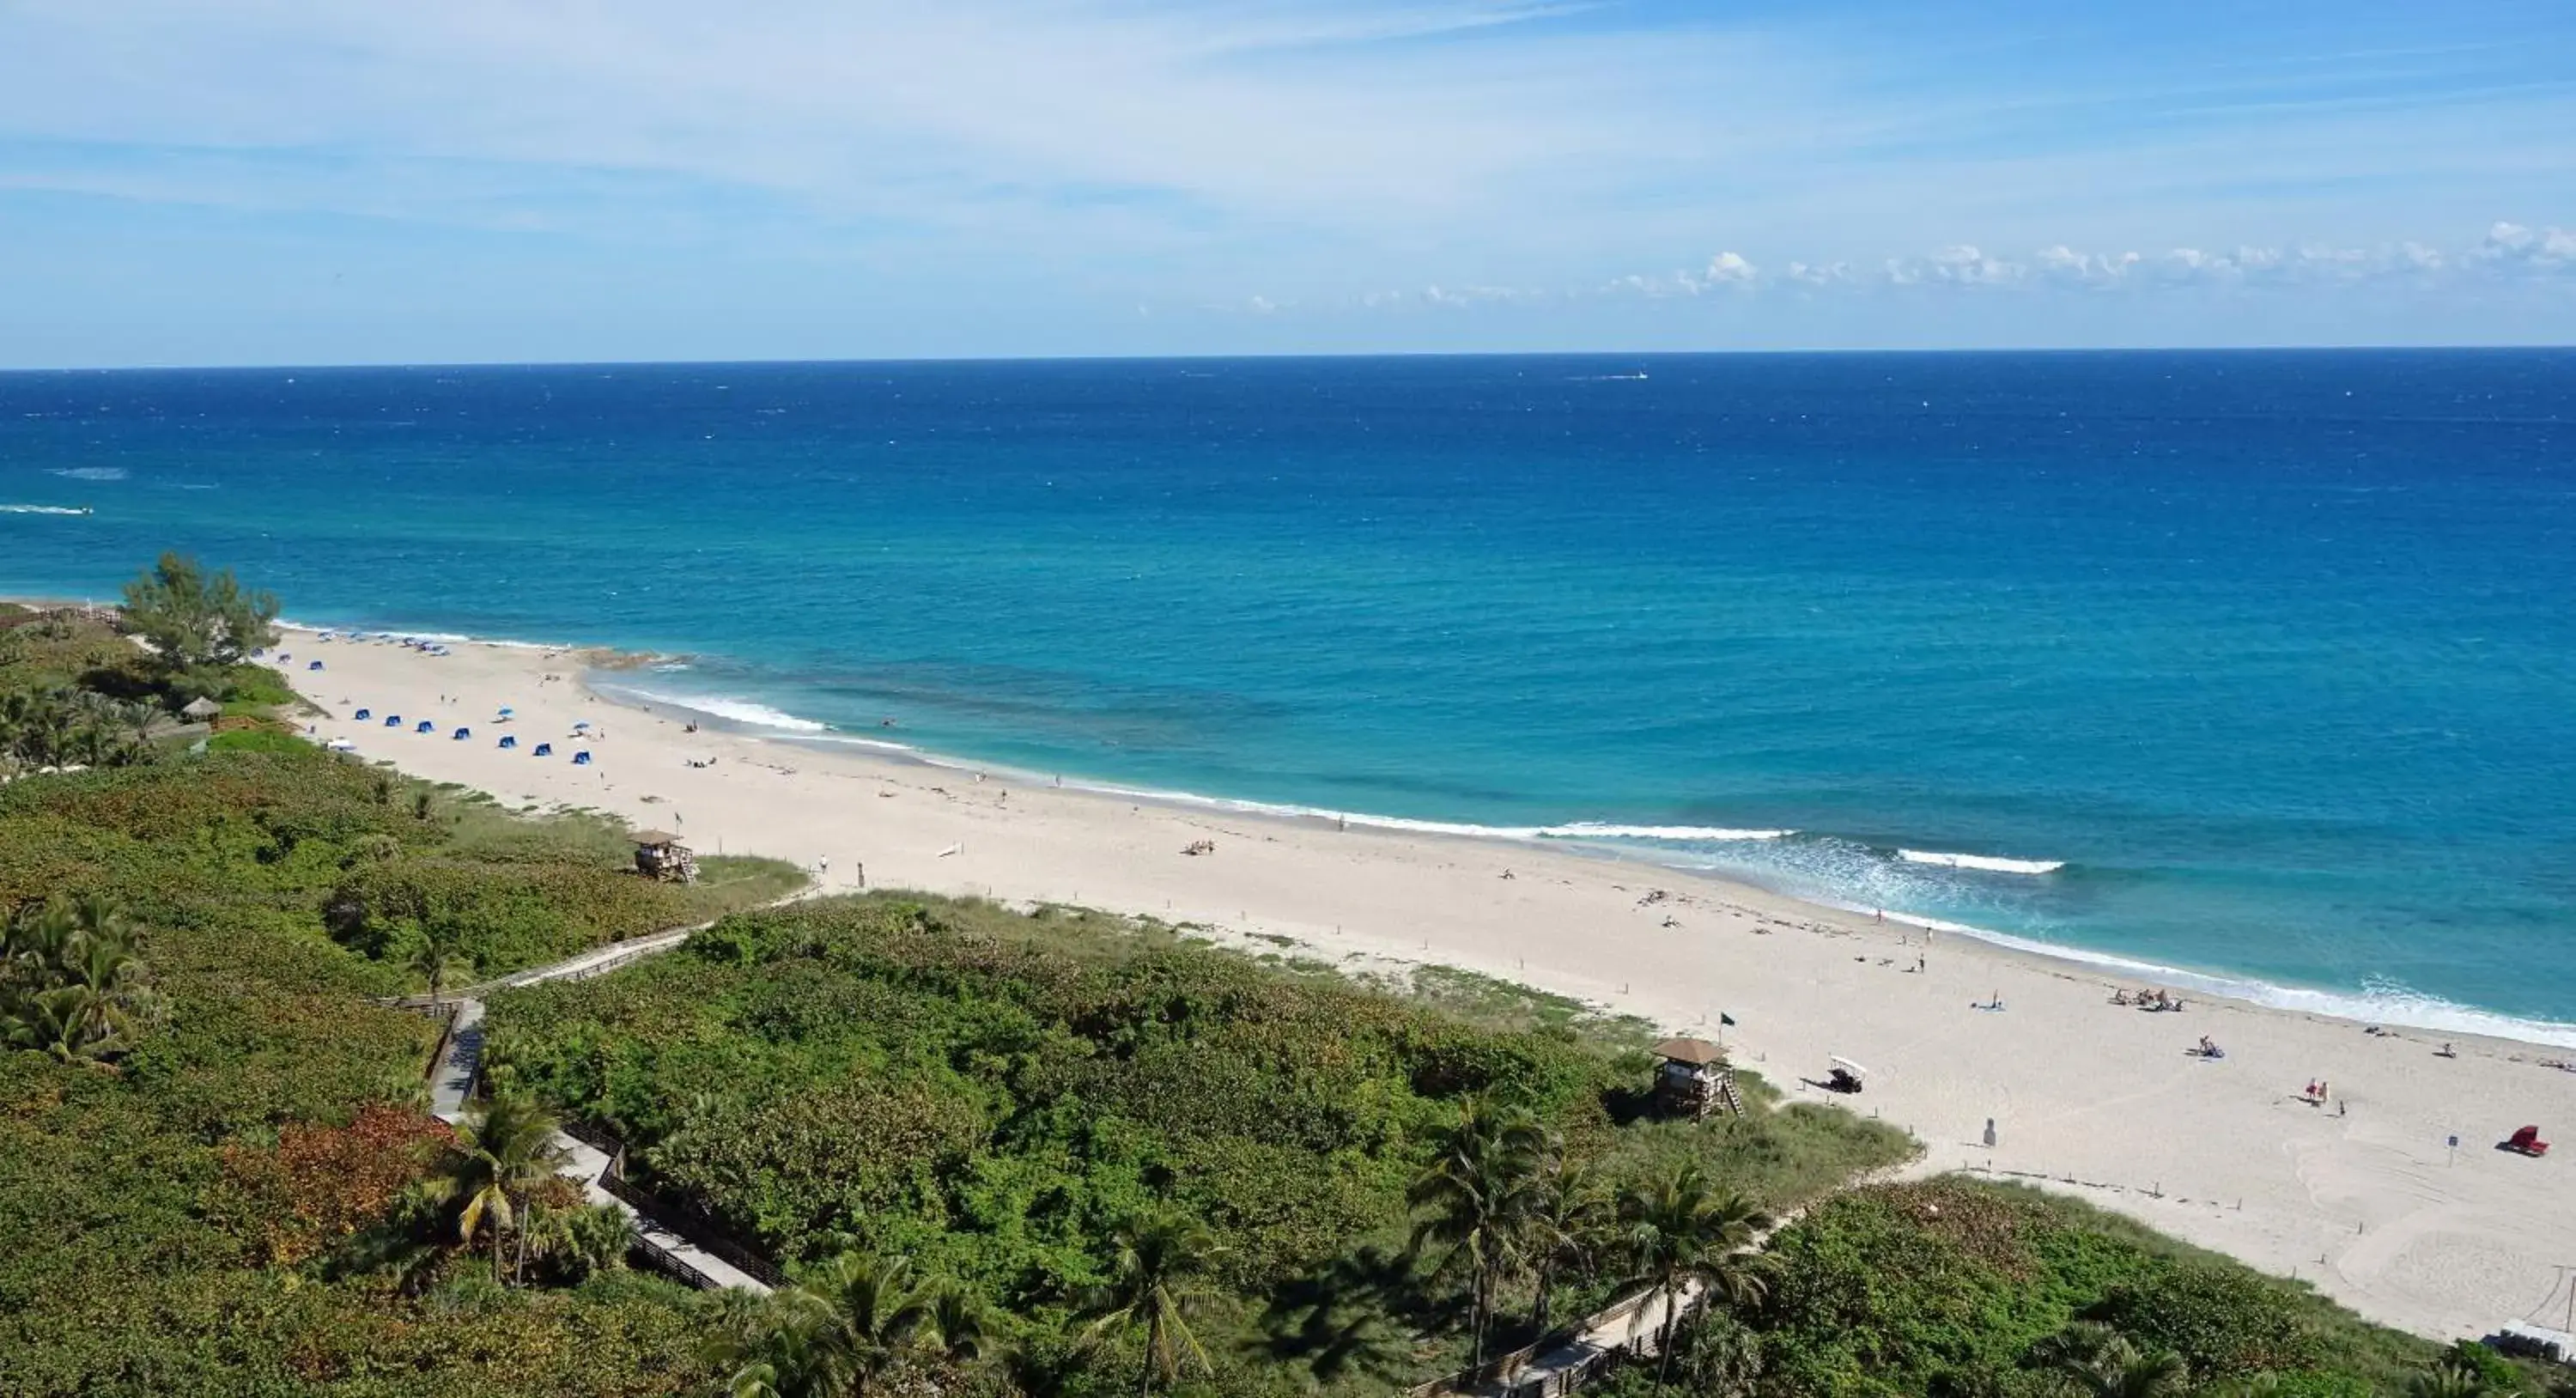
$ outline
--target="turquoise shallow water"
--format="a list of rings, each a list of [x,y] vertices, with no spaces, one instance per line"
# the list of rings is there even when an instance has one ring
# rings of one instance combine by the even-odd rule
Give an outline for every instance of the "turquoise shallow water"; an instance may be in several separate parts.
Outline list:
[[[631,683],[741,719],[876,737],[884,715],[924,749],[1112,784],[1520,833],[1587,823],[1665,833],[1605,837],[1630,852],[2077,951],[2199,971],[2272,1000],[2463,1028],[2576,1018],[2576,352],[1675,357],[269,371],[0,375],[0,590],[104,593],[164,545],[235,565],[320,622],[650,648],[691,658]],[[1904,849],[2010,862],[1985,869],[1907,860]]]

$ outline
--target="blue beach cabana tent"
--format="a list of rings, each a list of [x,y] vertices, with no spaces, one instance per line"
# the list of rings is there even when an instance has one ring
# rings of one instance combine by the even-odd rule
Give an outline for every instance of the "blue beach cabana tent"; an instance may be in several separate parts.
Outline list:
[[[384,719],[383,726],[390,728],[399,728],[403,721],[399,714],[390,714]]]
[[[370,709],[362,707],[356,710],[353,716],[354,721],[364,722],[370,720],[372,716]]]
[[[458,726],[453,730],[452,739],[459,741],[468,740],[472,736],[470,727],[464,726]]]
[[[540,757],[548,757],[552,755],[551,743],[540,742],[533,750],[533,756]]]
[[[586,749],[575,753],[573,759],[574,765],[590,765],[592,761],[592,756]]]
[[[321,671],[325,668],[323,662],[319,660],[314,660],[309,662],[307,667],[308,671]]]
[[[429,734],[435,731],[434,721],[428,720],[421,720],[414,726],[414,732],[418,734]]]
[[[498,748],[505,750],[514,749],[518,746],[516,737],[512,735],[504,735],[499,739]]]

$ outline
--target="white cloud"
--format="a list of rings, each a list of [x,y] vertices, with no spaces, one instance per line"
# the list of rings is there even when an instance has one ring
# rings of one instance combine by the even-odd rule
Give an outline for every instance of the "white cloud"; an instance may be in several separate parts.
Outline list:
[[[2433,285],[2480,268],[2543,276],[2576,271],[2576,233],[2497,222],[2479,245],[2454,252],[2417,240],[2402,240],[2369,249],[2317,242],[2289,248],[2248,245],[2221,252],[2186,246],[2151,255],[2132,250],[2087,253],[2058,242],[2023,257],[1989,253],[1974,245],[1953,245],[1928,254],[1885,258],[1874,275],[1861,275],[1844,261],[1785,260],[1777,274],[1766,274],[1741,253],[1721,252],[1702,271],[1623,275],[1601,288],[1606,295],[1664,299],[1701,294],[1715,288],[1865,291],[1876,288],[1953,288],[1967,290],[2070,288],[2347,286],[2401,279]]]
[[[2576,263],[2576,232],[2553,227],[2537,230],[2516,223],[2500,221],[2493,225],[2480,245],[2467,256],[2473,261],[2494,264],[2517,264],[2545,268],[2556,268]]]
[[[1758,268],[1735,251],[1724,251],[1715,256],[1701,276],[1702,284],[1709,287],[1745,287],[1754,284],[1759,278]]]

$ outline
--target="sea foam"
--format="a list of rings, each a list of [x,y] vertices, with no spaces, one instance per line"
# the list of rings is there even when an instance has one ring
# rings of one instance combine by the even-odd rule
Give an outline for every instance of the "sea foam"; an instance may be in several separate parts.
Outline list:
[[[818,734],[828,731],[828,725],[794,715],[754,701],[729,697],[683,696],[621,686],[618,692],[631,699],[674,706],[745,725],[798,734]]]
[[[1899,849],[1896,854],[1905,862],[1990,872],[2035,875],[2052,873],[2064,867],[2064,861],[2011,859],[2003,857],[1905,849]]]

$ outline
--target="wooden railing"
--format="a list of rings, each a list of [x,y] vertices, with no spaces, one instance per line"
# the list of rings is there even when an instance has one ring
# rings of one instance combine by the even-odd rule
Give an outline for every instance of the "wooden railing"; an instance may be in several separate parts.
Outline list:
[[[770,1287],[779,1288],[792,1284],[777,1265],[728,1233],[722,1224],[686,1201],[674,1199],[640,1186],[627,1177],[625,1170],[626,1148],[620,1137],[590,1121],[567,1121],[561,1127],[566,1133],[606,1154],[609,1163],[599,1182],[602,1188],[694,1246]],[[687,1268],[687,1263],[670,1257],[670,1266]]]

